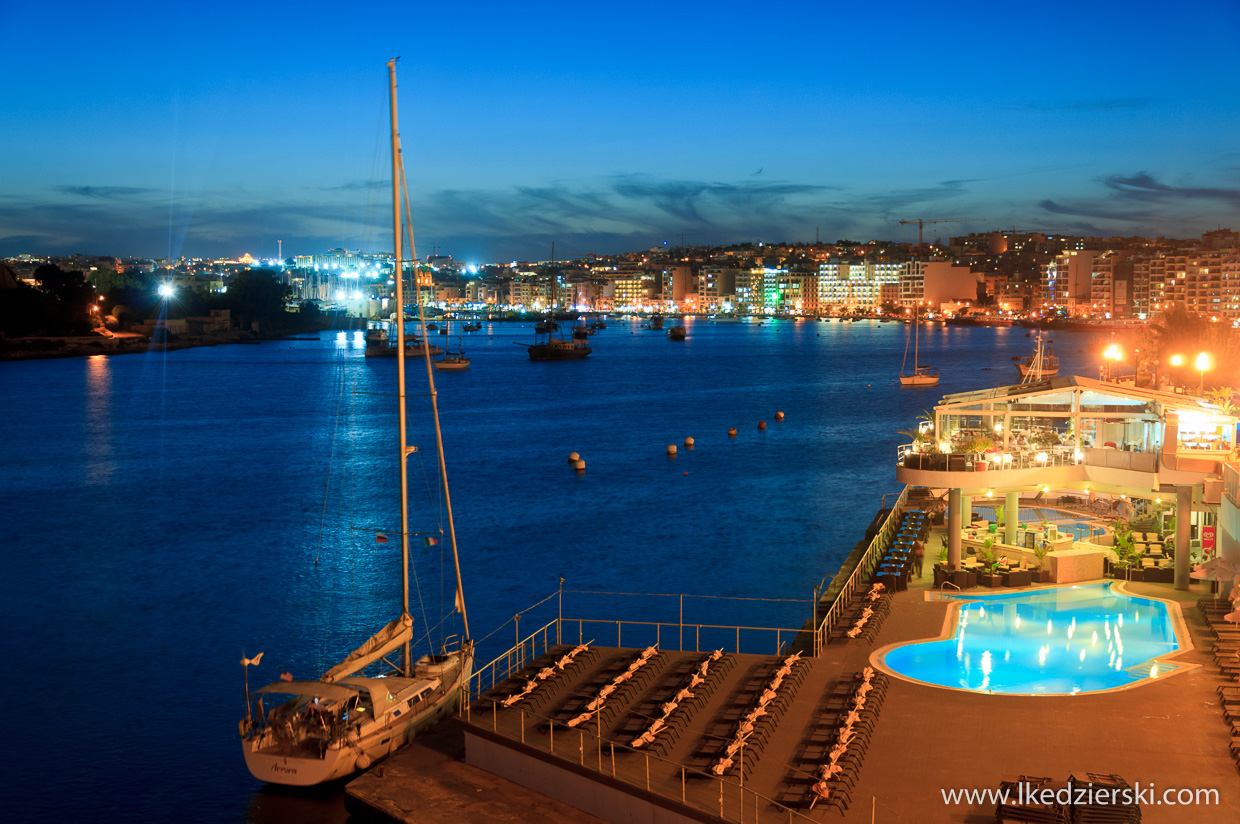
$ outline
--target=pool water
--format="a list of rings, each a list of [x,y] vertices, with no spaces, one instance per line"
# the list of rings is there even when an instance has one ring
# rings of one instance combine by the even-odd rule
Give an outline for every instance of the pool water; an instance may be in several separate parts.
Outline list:
[[[1167,604],[1115,591],[1113,582],[990,595],[956,597],[962,602],[953,638],[902,645],[887,652],[880,661],[894,672],[919,682],[971,691],[1016,694],[1075,694],[1113,689],[1167,674],[1176,666],[1156,659],[1179,649]]]
[[[1072,533],[1075,540],[1088,540],[1104,531],[1102,526],[1096,521],[1087,520],[1067,513],[1052,509],[1022,507],[1020,510],[1021,522],[1027,524],[1039,524],[1044,520],[1050,524],[1055,524],[1060,532]],[[994,505],[973,506],[972,511],[975,517],[984,518],[990,522],[995,522]]]

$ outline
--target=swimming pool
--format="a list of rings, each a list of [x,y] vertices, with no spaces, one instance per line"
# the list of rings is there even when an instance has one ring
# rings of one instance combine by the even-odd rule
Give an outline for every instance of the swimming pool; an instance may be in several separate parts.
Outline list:
[[[1067,532],[1072,534],[1076,540],[1086,540],[1105,531],[1099,522],[1057,510],[1034,507],[1021,507],[1020,512],[1021,523],[1038,524],[1044,521],[1056,525],[1060,532]],[[995,522],[994,505],[976,505],[972,509],[974,516]]]
[[[1074,694],[1114,689],[1166,674],[1177,667],[1155,659],[1179,649],[1169,606],[1163,602],[1123,594],[1113,582],[976,596],[957,596],[961,604],[953,638],[896,646],[880,656],[876,661],[896,674],[919,682],[971,691],[1016,694]]]

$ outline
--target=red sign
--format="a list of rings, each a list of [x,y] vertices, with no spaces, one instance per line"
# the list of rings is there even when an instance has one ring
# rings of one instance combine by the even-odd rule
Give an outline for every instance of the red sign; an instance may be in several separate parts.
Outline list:
[[[1202,537],[1202,549],[1213,549],[1215,546],[1215,526],[1203,526],[1201,531]]]

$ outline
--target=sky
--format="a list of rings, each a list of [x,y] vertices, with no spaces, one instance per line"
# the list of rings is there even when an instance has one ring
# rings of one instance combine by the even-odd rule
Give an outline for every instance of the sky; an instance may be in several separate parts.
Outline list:
[[[926,228],[926,239],[1002,229],[1070,234],[1193,237],[1222,226],[1240,230],[1240,4],[1233,0],[996,3],[678,2],[580,3],[272,2],[61,2],[0,0],[0,256],[90,254],[144,257],[275,257],[337,249],[392,250],[387,60],[398,55],[399,121],[419,255],[446,254],[474,263],[547,259],[611,253],[669,245],[917,239],[917,228],[900,220],[972,218]]]

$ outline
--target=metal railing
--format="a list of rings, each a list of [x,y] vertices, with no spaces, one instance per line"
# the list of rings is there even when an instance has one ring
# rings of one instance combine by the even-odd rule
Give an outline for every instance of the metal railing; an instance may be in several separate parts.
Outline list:
[[[863,585],[885,551],[897,529],[907,501],[909,487],[905,486],[897,498],[886,520],[865,551],[858,563],[831,605],[818,621],[814,635],[814,656],[818,655],[844,609]],[[826,583],[825,577],[818,591],[822,591]]]
[[[704,629],[718,639],[733,643],[720,646],[717,642],[705,645],[709,650],[720,649],[738,653],[760,649],[762,645],[754,646],[742,643],[742,633],[774,634],[773,643],[765,654],[781,654],[786,641],[794,638],[803,630],[791,628],[615,620],[606,619],[556,618],[543,625],[473,673],[470,679],[470,697],[476,699],[556,645],[586,643],[622,647],[627,634],[631,646],[657,646],[661,649],[703,651],[702,637]],[[592,635],[587,641],[586,625],[606,631],[615,630],[615,644],[607,636],[603,642]],[[677,642],[670,646],[664,644],[664,639]],[[687,636],[692,638],[692,647],[686,645]],[[575,623],[577,632],[571,633]],[[634,644],[635,633],[639,636]]]
[[[504,711],[504,727],[509,728],[515,719],[519,725],[518,730],[500,732],[498,700],[486,699],[491,708],[474,708],[470,702],[461,708],[466,722],[480,729],[493,732],[611,779],[694,809],[716,815],[723,821],[753,824],[800,821],[813,822],[818,820],[745,786],[743,768],[736,779],[717,776],[601,735],[601,712],[593,730],[587,728],[590,722],[574,727],[525,709],[509,708]],[[664,776],[669,773],[680,778],[679,798]],[[642,759],[622,761],[617,768],[616,751],[624,755],[639,755]],[[651,764],[659,765],[661,772],[652,782]],[[717,785],[717,792],[703,793],[702,788],[711,784]],[[736,758],[744,764],[743,746]],[[471,718],[474,711],[479,711],[480,719]]]

